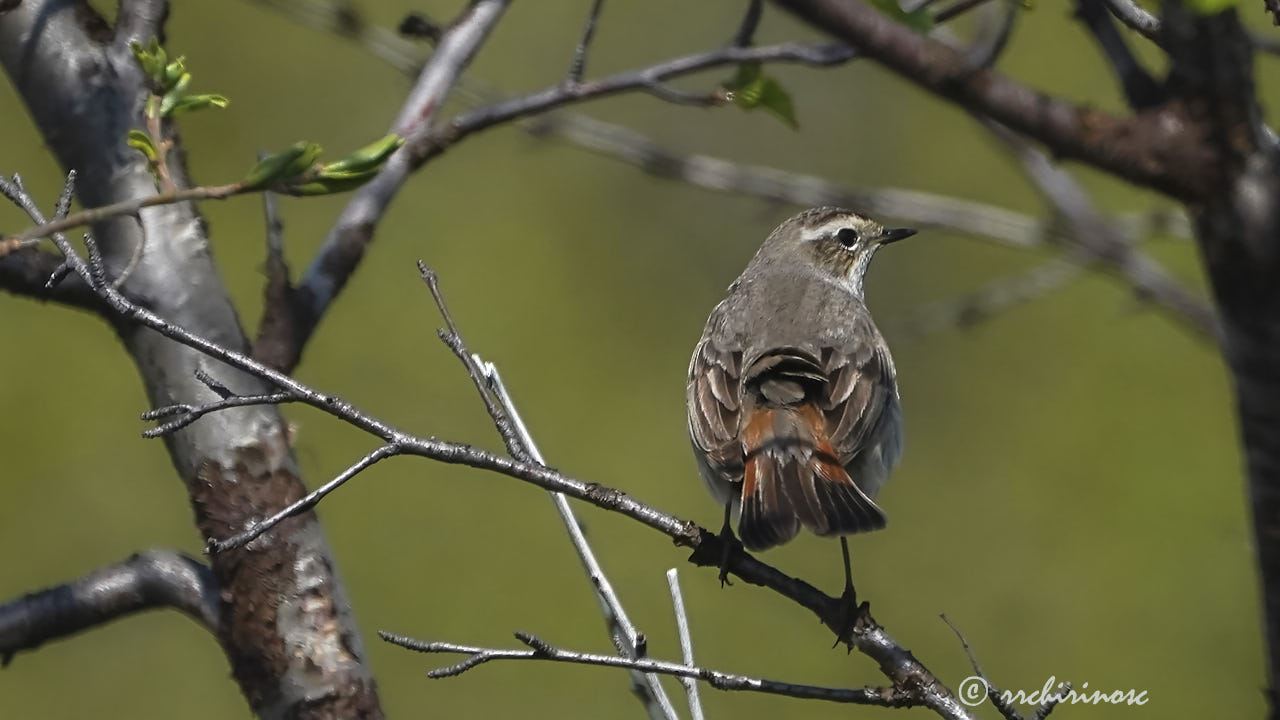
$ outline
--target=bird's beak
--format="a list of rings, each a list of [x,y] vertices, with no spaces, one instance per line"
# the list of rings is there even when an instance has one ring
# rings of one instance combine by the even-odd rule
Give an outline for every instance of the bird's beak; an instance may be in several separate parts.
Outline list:
[[[881,234],[878,240],[878,244],[883,245],[893,243],[917,234],[917,230],[909,228],[887,228]]]

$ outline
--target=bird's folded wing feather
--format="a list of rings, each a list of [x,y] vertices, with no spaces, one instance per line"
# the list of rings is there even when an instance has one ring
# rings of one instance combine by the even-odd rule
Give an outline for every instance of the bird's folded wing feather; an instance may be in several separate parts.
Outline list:
[[[742,407],[740,394],[741,352],[717,348],[711,339],[704,339],[695,352],[691,362],[687,392],[690,432],[694,444],[705,456],[709,465],[728,482],[741,481],[744,466],[743,449],[737,438]]]
[[[840,348],[829,347],[822,350],[824,369],[829,380],[821,408],[827,420],[829,438],[842,464],[846,465],[869,444],[873,429],[877,427],[885,409],[896,396],[896,383],[892,361],[884,352],[882,343],[859,342]]]

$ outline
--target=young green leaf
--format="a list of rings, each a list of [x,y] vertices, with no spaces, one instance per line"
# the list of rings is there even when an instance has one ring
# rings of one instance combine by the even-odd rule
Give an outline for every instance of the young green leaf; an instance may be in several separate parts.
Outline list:
[[[733,103],[747,111],[763,108],[771,112],[793,129],[798,129],[798,122],[793,102],[788,92],[776,79],[763,73],[759,63],[745,63],[739,66],[735,75],[724,87]]]
[[[146,133],[136,129],[131,129],[127,135],[127,144],[141,152],[153,166],[158,160],[158,154],[156,149],[150,136]]]
[[[390,134],[334,162],[325,165],[322,169],[322,173],[361,171],[379,168],[392,153],[404,144],[405,140],[397,135]]]
[[[229,100],[224,96],[216,94],[206,94],[202,95],[187,95],[176,101],[168,111],[168,115],[175,115],[182,112],[198,110],[210,107],[224,108],[229,104]]]
[[[376,168],[360,172],[329,174],[322,173],[315,178],[306,182],[297,184],[286,184],[279,188],[280,192],[298,196],[312,196],[339,193],[354,189],[362,185],[378,174]]]
[[[770,76],[765,76],[760,92],[759,106],[768,110],[778,117],[795,131],[799,129],[798,121],[791,96],[777,80]]]
[[[161,79],[161,90],[166,92],[174,87],[183,77],[188,74],[185,67],[185,57],[179,57],[177,60],[165,66]]]
[[[257,189],[280,179],[292,177],[309,167],[310,163],[305,158],[313,152],[318,156],[320,145],[299,141],[284,151],[264,157],[249,171],[240,184],[246,189]],[[313,156],[310,162],[315,162]]]
[[[130,43],[130,48],[142,71],[157,84],[161,82],[167,62],[167,54],[155,36],[146,47],[135,41]]]

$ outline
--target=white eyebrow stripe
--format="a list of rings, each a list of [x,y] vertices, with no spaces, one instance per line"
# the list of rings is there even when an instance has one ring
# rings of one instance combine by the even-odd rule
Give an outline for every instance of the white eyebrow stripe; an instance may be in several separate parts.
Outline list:
[[[831,219],[816,227],[807,229],[803,231],[802,236],[805,240],[812,241],[832,234],[840,229],[849,228],[857,229],[851,217],[837,217]]]

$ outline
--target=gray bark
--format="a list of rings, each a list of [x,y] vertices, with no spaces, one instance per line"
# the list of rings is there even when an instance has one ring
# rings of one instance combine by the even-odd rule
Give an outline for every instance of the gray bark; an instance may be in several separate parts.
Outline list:
[[[259,717],[382,717],[373,680],[332,555],[313,512],[290,520],[246,548],[212,557],[211,564],[222,594],[218,637],[246,699]],[[153,2],[124,3],[114,31],[79,0],[27,1],[0,15],[0,62],[62,167],[78,171],[78,196],[82,206],[93,207],[157,192],[143,157],[124,143],[128,129],[139,126],[147,89],[127,45],[159,33],[166,6]],[[236,408],[208,416],[165,439],[173,462],[187,489],[203,538],[227,537],[305,493],[278,409],[270,406]],[[144,243],[141,259],[120,287],[127,295],[167,319],[228,348],[247,349],[247,341],[210,256],[204,221],[190,204],[144,209],[138,219],[122,218],[93,228],[112,276],[130,264],[139,243]],[[241,394],[270,391],[262,382],[139,326],[116,321],[115,329],[135,364],[153,406],[207,401],[211,391],[194,376],[201,369]],[[170,170],[178,184],[188,184],[176,135]]]

